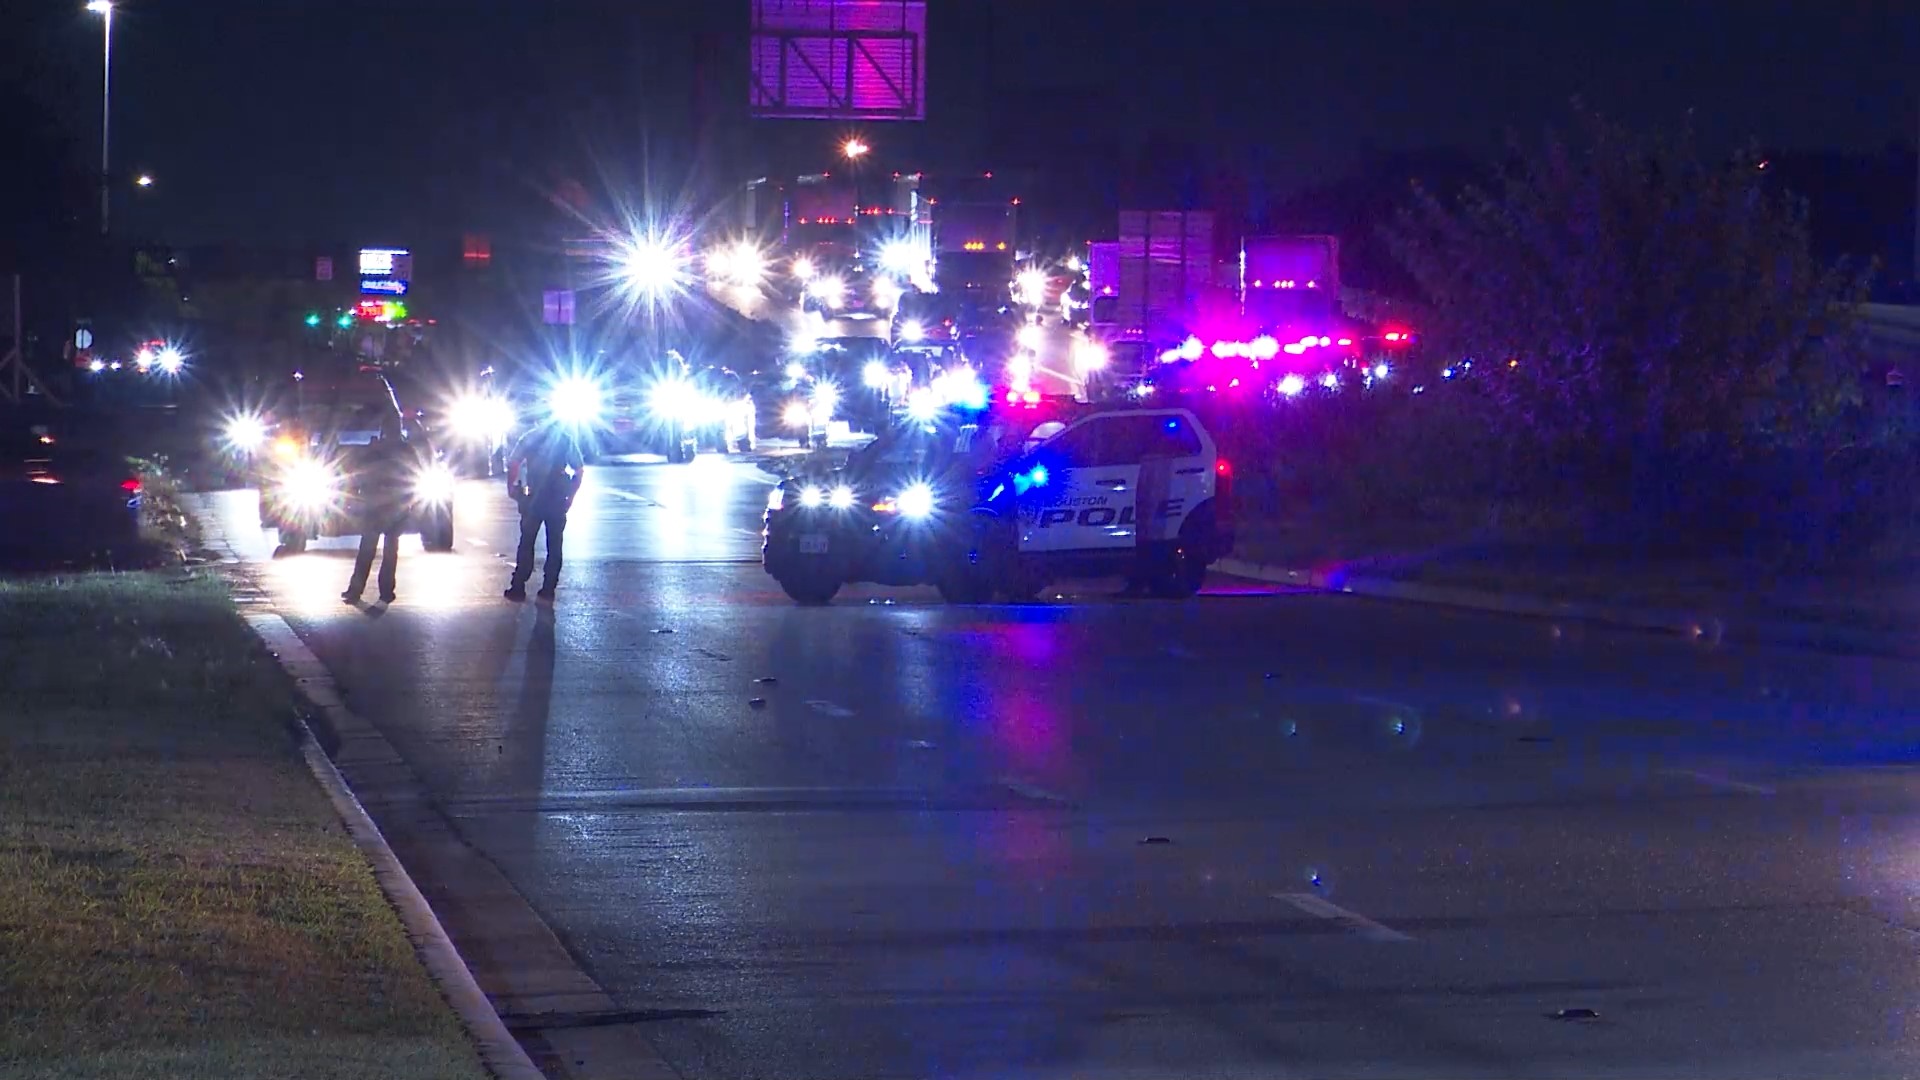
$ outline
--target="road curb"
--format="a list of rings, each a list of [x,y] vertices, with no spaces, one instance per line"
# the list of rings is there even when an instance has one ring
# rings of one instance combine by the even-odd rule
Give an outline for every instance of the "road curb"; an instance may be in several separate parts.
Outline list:
[[[339,744],[339,727],[330,713],[344,710],[328,677],[312,675],[298,676],[288,660],[319,665],[282,616],[268,609],[242,613],[242,618],[287,671],[310,704],[326,722],[331,738],[325,745],[306,716],[298,717],[302,757],[332,802],[350,836],[371,865],[379,885],[400,918],[422,962],[466,1028],[486,1068],[500,1080],[547,1080],[494,1008],[411,876],[329,755]]]
[[[603,1021],[622,1012],[612,997],[580,967],[552,930],[497,866],[463,839],[409,766],[375,726],[351,710],[330,671],[273,606],[250,566],[237,559],[212,568],[229,582],[243,619],[293,682],[310,713],[298,719],[303,754],[370,863],[428,969],[472,1037],[486,1067],[501,1080],[678,1080],[679,1075],[646,1037],[631,1026]],[[436,913],[406,865],[425,874],[455,930]],[[454,942],[456,935],[493,962],[482,974],[467,962]],[[378,826],[376,813],[401,826],[396,839]]]
[[[1781,619],[1727,619],[1711,611],[1694,612],[1563,601],[1530,595],[1454,586],[1443,586],[1333,571],[1296,569],[1232,558],[1218,560],[1214,569],[1235,577],[1384,600],[1472,610],[1530,618],[1571,620],[1676,636],[1708,644],[1731,641],[1816,651],[1913,659],[1920,658],[1920,637],[1828,623]]]

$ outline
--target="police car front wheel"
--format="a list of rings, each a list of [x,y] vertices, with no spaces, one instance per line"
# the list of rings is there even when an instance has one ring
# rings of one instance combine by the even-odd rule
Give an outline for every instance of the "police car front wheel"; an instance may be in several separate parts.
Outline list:
[[[791,574],[776,578],[782,589],[792,600],[804,606],[821,606],[830,603],[839,590],[840,582],[830,577],[806,574]]]

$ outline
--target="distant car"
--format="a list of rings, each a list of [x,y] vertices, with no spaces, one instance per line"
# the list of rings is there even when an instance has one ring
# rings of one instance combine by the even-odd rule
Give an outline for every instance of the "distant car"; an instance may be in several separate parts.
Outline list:
[[[746,381],[732,370],[716,365],[692,366],[675,356],[657,372],[617,383],[607,397],[606,412],[597,442],[605,453],[658,453],[674,464],[688,461],[703,450],[719,452],[749,452],[755,447],[758,435],[757,405]]]
[[[74,426],[50,422],[10,421],[0,432],[0,520],[9,526],[0,530],[0,549],[37,557],[126,551],[139,542],[142,482],[125,457],[115,453]]]
[[[405,415],[391,384],[377,373],[360,372],[326,386],[305,386],[299,417],[276,440],[271,460],[266,461],[260,495],[261,527],[277,529],[282,553],[304,552],[312,538],[358,535],[360,529],[351,471],[354,451],[371,443],[388,417]],[[422,463],[411,493],[414,513],[405,531],[419,533],[428,551],[451,551],[454,545],[453,498],[457,477],[443,455],[426,442],[425,432],[411,431],[408,439],[419,441],[418,453]]]
[[[750,453],[756,448],[758,427],[758,407],[745,379],[733,370],[714,364],[693,371],[691,380],[697,394],[688,425],[692,432],[697,450],[711,450],[724,453]]]

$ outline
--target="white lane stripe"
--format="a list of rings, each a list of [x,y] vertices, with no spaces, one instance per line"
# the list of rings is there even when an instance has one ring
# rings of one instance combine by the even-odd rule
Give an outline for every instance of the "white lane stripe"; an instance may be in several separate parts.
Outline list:
[[[598,493],[642,503],[650,503],[653,501],[646,497],[617,488],[599,488]]]
[[[1272,897],[1287,903],[1310,915],[1340,924],[1344,928],[1368,940],[1379,942],[1410,942],[1413,938],[1359,914],[1338,906],[1315,894],[1309,893],[1275,893]]]
[[[1707,771],[1673,768],[1661,769],[1661,774],[1691,779],[1708,787],[1720,790],[1759,796],[1772,796],[1777,790],[1770,786],[1742,781]]]
[[[1003,776],[998,783],[1013,793],[1029,800],[1064,805],[1069,804],[1070,800],[1065,795],[1011,776]]]

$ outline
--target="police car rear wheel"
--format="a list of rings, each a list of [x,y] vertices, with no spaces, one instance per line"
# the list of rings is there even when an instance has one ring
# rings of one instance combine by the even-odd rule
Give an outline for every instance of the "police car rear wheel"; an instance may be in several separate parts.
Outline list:
[[[1212,534],[1212,519],[1209,507],[1203,506],[1190,515],[1182,527],[1180,538],[1166,556],[1164,563],[1156,568],[1149,581],[1150,591],[1157,597],[1180,599],[1195,595],[1203,584],[1208,565],[1203,540]]]
[[[1195,595],[1202,585],[1206,570],[1204,564],[1176,552],[1171,565],[1155,574],[1149,583],[1151,592],[1158,598],[1183,599]]]

